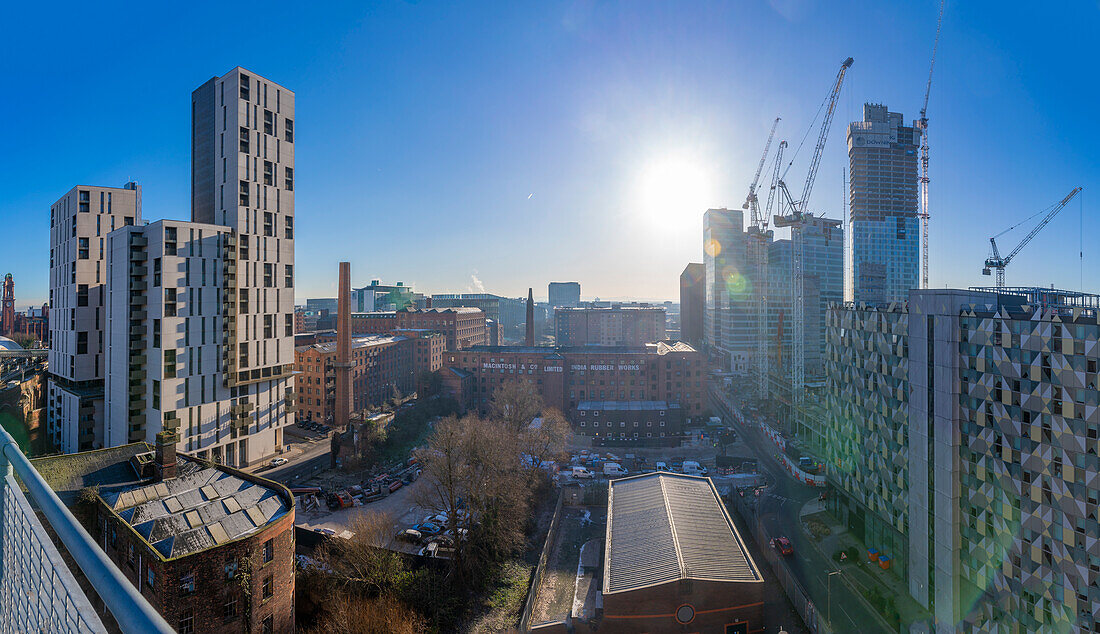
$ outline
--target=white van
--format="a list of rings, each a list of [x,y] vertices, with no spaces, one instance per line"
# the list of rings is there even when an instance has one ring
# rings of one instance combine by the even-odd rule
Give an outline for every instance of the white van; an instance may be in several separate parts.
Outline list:
[[[670,472],[671,470],[665,462],[661,461],[656,461],[654,467],[656,472]]]
[[[625,475],[629,472],[618,463],[612,462],[605,462],[603,465],[603,474],[611,476],[621,476]]]
[[[682,467],[683,474],[698,476],[707,476],[707,469],[701,465],[696,461],[689,461],[685,460]]]
[[[583,466],[572,466],[570,474],[574,479],[590,479],[595,477],[595,473]]]

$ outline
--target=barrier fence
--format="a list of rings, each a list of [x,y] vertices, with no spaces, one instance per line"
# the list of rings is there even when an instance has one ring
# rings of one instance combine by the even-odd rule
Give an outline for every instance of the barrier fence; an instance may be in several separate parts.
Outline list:
[[[530,621],[537,598],[538,592],[550,552],[555,542],[560,524],[560,518],[563,505],[564,493],[559,490],[558,498],[544,545],[534,573],[529,586],[525,603],[521,616],[519,627],[519,632],[527,632],[530,628]]]

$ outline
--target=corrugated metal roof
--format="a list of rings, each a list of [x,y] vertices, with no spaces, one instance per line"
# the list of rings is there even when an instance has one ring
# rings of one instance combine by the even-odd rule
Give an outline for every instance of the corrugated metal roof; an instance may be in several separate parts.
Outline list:
[[[621,592],[684,579],[736,582],[760,582],[761,577],[709,479],[678,474],[654,473],[611,481],[605,551],[604,592]]]

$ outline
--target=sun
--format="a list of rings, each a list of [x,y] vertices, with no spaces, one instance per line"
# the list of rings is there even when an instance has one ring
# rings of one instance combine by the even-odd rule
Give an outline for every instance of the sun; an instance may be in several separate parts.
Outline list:
[[[699,160],[685,154],[666,154],[652,159],[644,163],[639,171],[636,184],[637,210],[640,218],[659,228],[672,229],[678,224],[696,216],[700,216],[713,201],[713,180],[711,171]]]

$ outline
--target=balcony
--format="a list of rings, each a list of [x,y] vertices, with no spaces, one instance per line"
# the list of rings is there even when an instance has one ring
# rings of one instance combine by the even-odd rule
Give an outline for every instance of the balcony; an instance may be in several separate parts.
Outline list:
[[[148,271],[146,266],[141,265],[131,264],[130,269],[130,275],[132,276],[143,277],[147,275]]]
[[[95,589],[122,632],[132,634],[148,632],[170,634],[173,630],[96,544],[21,452],[11,436],[0,430],[0,549],[0,632],[104,632],[108,631],[43,526],[42,519],[68,552],[79,571]]]
[[[136,247],[144,247],[148,245],[148,242],[146,237],[142,235],[131,235],[130,245]]]
[[[147,253],[144,251],[134,251],[130,253],[130,257],[131,261],[138,262],[147,261]]]
[[[146,377],[146,370],[141,369],[130,370],[129,377],[131,381],[144,381]]]

